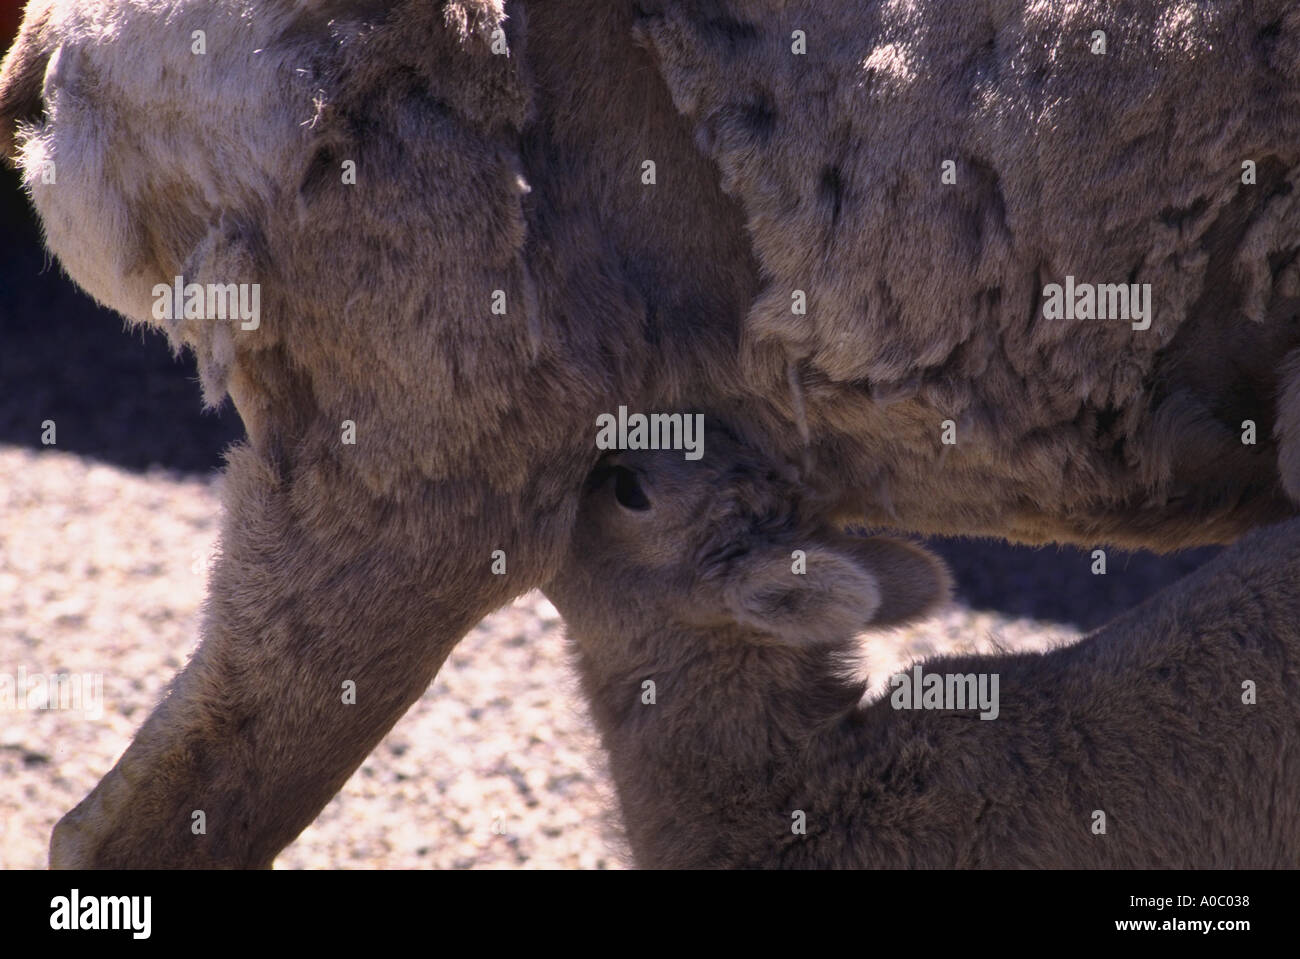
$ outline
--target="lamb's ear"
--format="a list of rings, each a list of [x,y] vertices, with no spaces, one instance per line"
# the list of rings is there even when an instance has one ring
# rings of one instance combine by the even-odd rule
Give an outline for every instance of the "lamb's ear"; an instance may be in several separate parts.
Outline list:
[[[841,642],[872,626],[894,626],[919,617],[948,597],[949,576],[941,561],[921,549],[903,541],[875,538],[836,537],[832,542],[814,542],[801,549],[765,548],[738,561],[728,576],[724,592],[729,612],[736,622],[791,646]]]
[[[730,572],[724,588],[728,613],[737,623],[787,645],[807,645],[843,641],[864,630],[882,604],[882,595],[875,576],[840,551],[816,543],[802,548],[781,549],[769,548],[753,552],[736,563]]]
[[[836,547],[852,558],[861,568],[870,572],[877,581],[881,600],[869,625],[882,627],[898,625],[921,618],[950,598],[952,582],[949,570],[941,559],[923,548],[907,541],[882,537],[859,537],[845,536],[836,539]]]

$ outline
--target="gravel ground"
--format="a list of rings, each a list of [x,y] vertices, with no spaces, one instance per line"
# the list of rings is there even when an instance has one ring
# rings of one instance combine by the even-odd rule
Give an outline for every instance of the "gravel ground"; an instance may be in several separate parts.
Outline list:
[[[0,173],[0,642],[0,672],[102,674],[103,716],[68,710],[0,710],[0,869],[44,866],[49,830],[111,766],[193,647],[209,555],[217,530],[220,451],[242,432],[231,410],[202,414],[192,364],[172,358],[159,335],[123,332],[121,319],[92,305],[51,267],[10,174]],[[484,621],[457,648],[434,683],[314,823],[277,861],[278,868],[527,867],[620,868],[625,861],[601,757],[565,657],[561,626],[550,603],[534,592]],[[1072,549],[1019,549],[997,543],[947,540],[931,543],[955,569],[960,603],[924,625],[871,639],[866,666],[875,685],[916,656],[961,649],[1040,648],[1078,636],[1206,561],[1213,549],[1169,557],[1111,554],[1108,576],[1092,576],[1089,554]],[[58,445],[41,446],[40,423],[56,420]]]

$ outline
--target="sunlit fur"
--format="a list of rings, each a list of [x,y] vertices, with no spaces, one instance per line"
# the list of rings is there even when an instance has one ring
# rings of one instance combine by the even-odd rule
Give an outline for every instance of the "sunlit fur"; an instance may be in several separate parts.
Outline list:
[[[266,865],[310,820],[428,683],[457,639],[487,611],[548,577],[566,544],[600,412],[689,408],[724,418],[763,452],[797,464],[838,516],[912,530],[1164,548],[1224,540],[1291,513],[1300,429],[1296,350],[1300,13],[1289,0],[1232,5],[988,0],[817,4],[636,0],[34,0],[0,74],[0,150],[18,161],[53,255],[92,296],[194,350],[208,401],[232,397],[250,434],[228,457],[224,530],[199,650],[113,772],[55,831],[51,860],[60,865]],[[1111,321],[1041,321],[1041,285],[1069,273],[1091,282],[1151,281],[1156,315],[1148,332]],[[151,290],[180,274],[189,281],[261,284],[261,325],[152,319]],[[1098,23],[1110,31],[1106,56],[1088,51]],[[1244,159],[1258,162],[1258,185],[1240,184]],[[1242,420],[1257,423],[1258,445],[1240,443]],[[357,682],[357,705],[340,704],[343,681]],[[942,160],[956,161],[957,184],[940,183]],[[196,808],[208,812],[205,836],[188,829]],[[793,29],[807,34],[807,55],[790,53]],[[807,294],[807,314],[791,312],[793,290]],[[504,576],[490,571],[496,549],[508,557]],[[940,443],[948,419],[959,442]]]

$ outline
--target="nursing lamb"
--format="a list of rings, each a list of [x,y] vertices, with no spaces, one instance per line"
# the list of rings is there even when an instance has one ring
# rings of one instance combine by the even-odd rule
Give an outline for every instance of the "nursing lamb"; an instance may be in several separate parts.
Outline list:
[[[944,597],[948,578],[938,560],[904,541],[847,535],[820,523],[794,483],[731,441],[710,435],[706,459],[694,463],[673,452],[620,453],[594,474],[562,572],[544,590],[565,618],[591,709],[604,741],[634,858],[643,867],[1275,867],[1300,865],[1300,653],[1300,520],[1255,532],[1185,580],[1078,643],[1052,652],[934,658],[892,680],[884,698],[864,705],[865,683],[852,674],[859,632],[914,619]]]

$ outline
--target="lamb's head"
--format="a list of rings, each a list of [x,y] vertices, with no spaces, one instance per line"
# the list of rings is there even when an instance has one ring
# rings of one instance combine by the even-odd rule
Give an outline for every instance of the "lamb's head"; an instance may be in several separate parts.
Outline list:
[[[825,521],[823,511],[792,469],[767,461],[716,427],[706,433],[705,456],[692,462],[679,451],[633,451],[611,454],[593,471],[582,497],[573,539],[559,572],[546,589],[579,641],[644,625],[666,625],[730,636],[755,644],[793,646],[846,643],[864,629],[897,625],[920,617],[947,597],[950,577],[941,561],[917,546],[897,539],[847,535]]]

